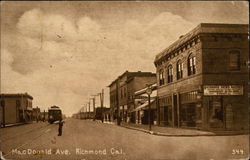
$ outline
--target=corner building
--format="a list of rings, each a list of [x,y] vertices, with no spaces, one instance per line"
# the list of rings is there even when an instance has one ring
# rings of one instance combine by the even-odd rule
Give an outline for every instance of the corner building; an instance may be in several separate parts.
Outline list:
[[[137,71],[139,72],[133,72],[125,71],[122,75],[118,76],[108,87],[110,88],[110,95],[111,121],[117,120],[118,117],[120,117],[123,123],[124,122],[134,121],[134,119],[135,113],[131,113],[134,108],[135,110],[134,99],[134,92],[138,90],[142,89],[146,87],[146,84],[152,84],[156,82],[156,74],[154,73]]]
[[[157,95],[159,99],[159,125],[186,128],[192,128],[211,131],[222,130],[227,131],[248,130],[249,115],[248,108],[248,83],[249,71],[248,66],[249,62],[248,31],[248,25],[242,24],[214,24],[202,23],[185,35],[180,37],[179,39],[163,51],[157,55],[154,62],[156,67],[157,77]]]

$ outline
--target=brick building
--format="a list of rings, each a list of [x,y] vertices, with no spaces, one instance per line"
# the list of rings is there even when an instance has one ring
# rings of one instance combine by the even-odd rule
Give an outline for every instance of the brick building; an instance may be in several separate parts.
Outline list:
[[[27,122],[32,120],[32,103],[33,97],[26,93],[24,94],[1,94],[1,100],[0,98],[1,106],[1,111],[0,118],[2,125],[3,123],[8,124],[12,124],[22,122]]]
[[[160,125],[178,127],[187,127],[208,130],[248,130],[249,113],[248,115],[248,86],[249,68],[248,70],[249,54],[248,25],[240,24],[214,24],[202,23],[185,35],[181,37],[175,42],[156,56],[155,61],[157,76],[157,82],[158,86],[157,93],[159,100]]]
[[[156,74],[154,73],[137,71],[139,72],[132,72],[126,71],[116,79],[109,85],[110,91],[110,101],[111,115],[111,119],[113,120],[117,119],[117,115],[119,115],[122,121],[126,122],[129,121],[130,114],[130,110],[134,109],[134,92],[143,88],[148,84],[152,84],[156,82]]]

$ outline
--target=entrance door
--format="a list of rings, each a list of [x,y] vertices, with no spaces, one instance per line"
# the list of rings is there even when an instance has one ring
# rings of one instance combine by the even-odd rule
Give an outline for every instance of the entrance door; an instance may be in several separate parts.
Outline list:
[[[211,128],[223,129],[224,127],[224,118],[223,109],[222,98],[220,97],[212,97],[212,100],[209,101],[209,123]]]

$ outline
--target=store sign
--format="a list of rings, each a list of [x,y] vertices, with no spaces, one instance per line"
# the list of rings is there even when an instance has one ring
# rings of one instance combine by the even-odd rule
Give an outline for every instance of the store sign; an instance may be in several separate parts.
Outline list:
[[[241,85],[204,85],[204,95],[243,95],[243,86]]]

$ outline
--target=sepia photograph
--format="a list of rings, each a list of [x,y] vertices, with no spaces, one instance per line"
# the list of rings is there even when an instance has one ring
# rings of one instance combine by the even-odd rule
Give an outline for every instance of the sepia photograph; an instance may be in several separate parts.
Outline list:
[[[249,111],[250,107],[249,74],[250,69],[249,48],[249,2],[236,0],[206,1],[153,1],[149,0],[123,1],[0,1],[0,120],[0,160],[249,160]]]

